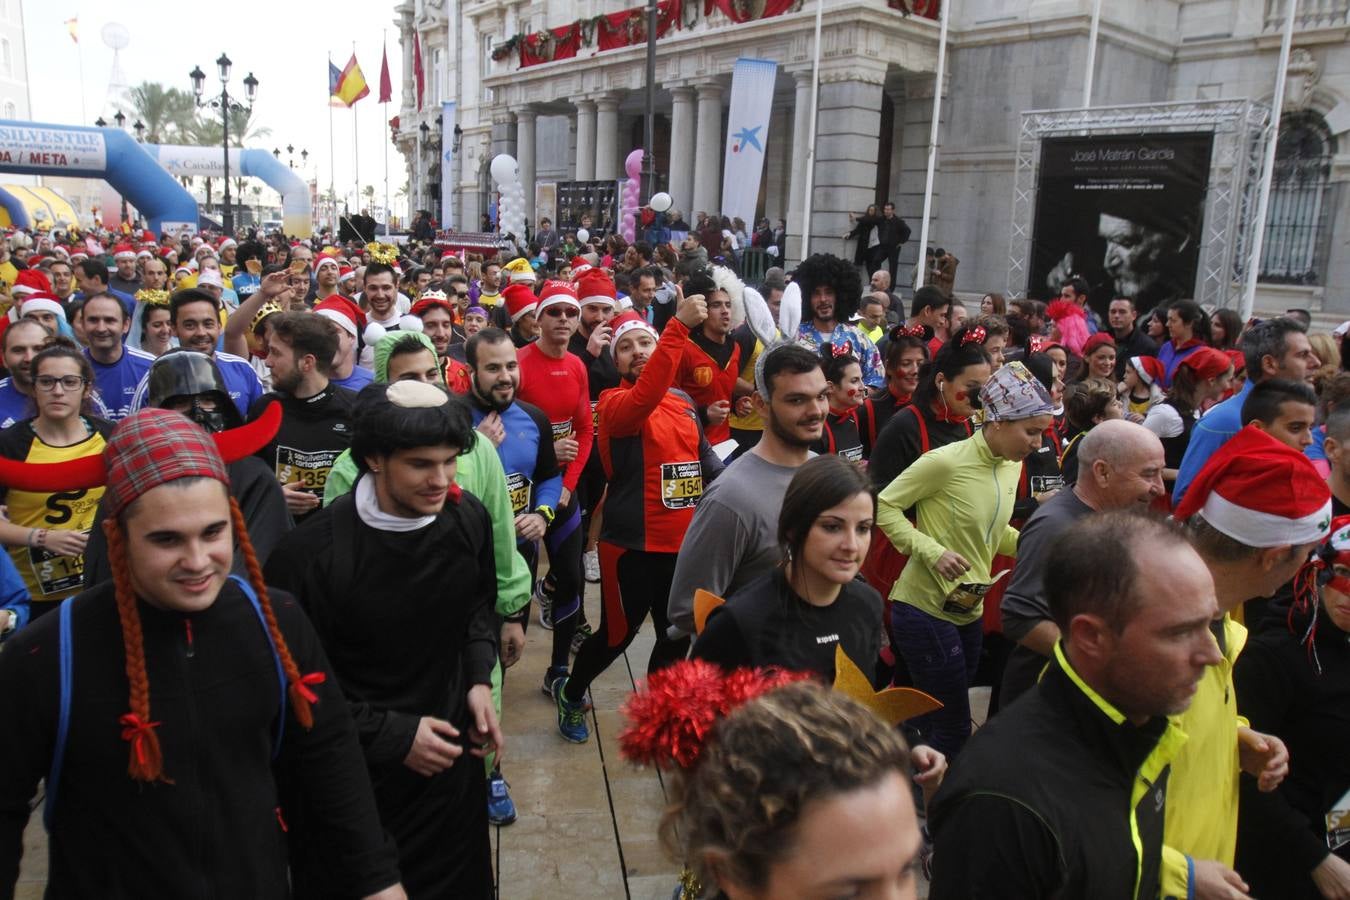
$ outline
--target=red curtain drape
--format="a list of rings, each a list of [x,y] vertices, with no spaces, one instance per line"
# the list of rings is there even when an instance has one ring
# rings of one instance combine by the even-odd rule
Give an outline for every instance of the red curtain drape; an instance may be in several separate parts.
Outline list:
[[[793,7],[797,0],[763,0],[762,9],[759,0],[704,0],[704,14],[709,16],[714,8],[719,9],[734,22],[741,23],[757,19],[767,18],[783,14]]]
[[[644,7],[639,7],[601,17],[596,28],[597,49],[601,51],[646,43],[646,11]],[[657,5],[657,39],[663,37],[672,29],[681,27],[682,0],[660,0]]]
[[[520,44],[520,64],[522,68],[548,62],[576,57],[581,45],[581,27],[579,21],[549,30],[528,35]]]

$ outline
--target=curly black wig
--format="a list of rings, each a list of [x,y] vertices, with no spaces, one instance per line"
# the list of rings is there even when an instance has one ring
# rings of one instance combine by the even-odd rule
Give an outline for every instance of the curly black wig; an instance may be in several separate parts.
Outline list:
[[[800,263],[795,272],[794,279],[800,286],[802,302],[802,322],[809,322],[814,318],[811,306],[811,298],[817,285],[828,285],[834,288],[836,295],[836,303],[834,317],[837,322],[849,322],[857,312],[861,298],[862,284],[856,267],[846,260],[831,254],[820,253],[813,255]]]

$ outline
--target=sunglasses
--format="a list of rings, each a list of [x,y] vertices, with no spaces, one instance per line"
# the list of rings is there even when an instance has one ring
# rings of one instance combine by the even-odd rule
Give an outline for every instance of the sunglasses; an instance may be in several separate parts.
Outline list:
[[[579,310],[568,306],[555,306],[548,306],[544,311],[544,314],[551,317],[560,317],[564,316],[569,319],[579,318]]]

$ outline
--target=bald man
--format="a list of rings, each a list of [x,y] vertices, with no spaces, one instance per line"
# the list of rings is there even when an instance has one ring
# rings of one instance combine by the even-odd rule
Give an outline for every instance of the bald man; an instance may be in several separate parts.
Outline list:
[[[1164,493],[1162,478],[1164,451],[1158,438],[1142,426],[1122,420],[1108,420],[1093,428],[1080,442],[1077,483],[1044,502],[1024,526],[1019,537],[1016,569],[1001,605],[1004,636],[1015,644],[1007,663],[999,695],[999,708],[1006,707],[1035,684],[1061,634],[1051,618],[1044,587],[1046,563],[1049,545],[1069,526],[1095,512],[1131,509],[1143,510]],[[1116,552],[1104,547],[1102,553]]]

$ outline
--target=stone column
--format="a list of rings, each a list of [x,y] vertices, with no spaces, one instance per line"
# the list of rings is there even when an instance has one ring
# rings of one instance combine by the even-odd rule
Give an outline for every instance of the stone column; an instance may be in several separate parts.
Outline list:
[[[525,217],[531,229],[537,227],[535,219],[536,145],[536,130],[537,114],[535,110],[529,107],[524,107],[516,112],[517,130],[518,163],[521,183],[524,188],[525,200]]]
[[[595,174],[595,180],[616,180],[621,172],[618,151],[618,99],[613,96],[603,96],[597,100]]]
[[[704,211],[711,215],[720,214],[720,165],[723,146],[722,135],[722,86],[716,83],[705,83],[697,86],[698,102],[698,119],[695,157],[693,198],[690,212],[695,218],[686,218],[692,225],[699,211]]]
[[[414,42],[415,30],[413,26],[413,9],[410,3],[399,8],[400,26],[400,41],[403,54],[403,71],[406,75],[402,80],[402,89],[401,108],[406,109],[415,108],[415,79],[413,75],[414,61]]]
[[[576,152],[575,179],[579,181],[589,181],[595,179],[596,105],[593,100],[578,100],[576,104]]]
[[[854,65],[822,73],[819,91],[814,188],[809,253],[826,252],[844,256],[845,243],[841,236],[849,230],[848,211],[861,211],[876,198],[876,152],[880,129],[880,112],[885,71],[881,64],[874,68]]]
[[[672,87],[672,98],[670,154],[669,191],[673,201],[674,208],[688,215],[692,201],[694,176],[696,124],[694,105],[694,90],[688,87]]]
[[[810,116],[812,73],[810,69],[794,71],[795,92],[789,184],[788,212],[786,216],[788,237],[785,255],[788,260],[799,261],[801,257],[803,218],[805,203],[806,160],[810,141]]]

